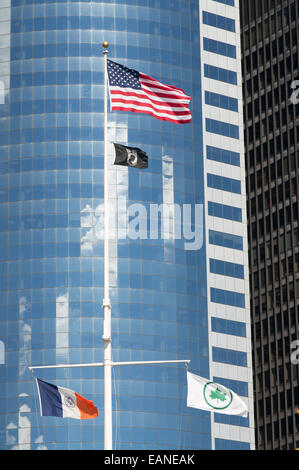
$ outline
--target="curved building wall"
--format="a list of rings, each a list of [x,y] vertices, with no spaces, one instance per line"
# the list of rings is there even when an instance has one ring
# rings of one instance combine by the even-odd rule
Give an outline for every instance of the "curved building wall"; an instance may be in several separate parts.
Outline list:
[[[10,67],[9,72],[10,88],[0,109],[1,220],[0,225],[1,255],[1,340],[5,346],[5,364],[0,366],[0,387],[1,405],[0,448],[8,449],[101,449],[103,445],[103,368],[51,369],[30,373],[28,365],[101,362],[103,358],[102,324],[103,274],[103,74],[102,40],[110,41],[109,58],[184,90],[191,96],[192,123],[185,125],[162,122],[144,114],[108,112],[109,154],[109,193],[111,213],[110,270],[111,288],[113,361],[191,359],[190,370],[209,378],[211,358],[218,348],[211,348],[211,320],[208,314],[209,292],[205,213],[200,221],[202,235],[199,250],[186,249],[187,234],[183,218],[176,219],[172,208],[189,204],[194,215],[195,205],[207,205],[204,160],[202,105],[203,101],[200,26],[202,13],[196,0],[96,2],[11,0],[4,5],[9,12]],[[210,414],[186,407],[186,373],[184,365],[113,367],[113,444],[116,449],[209,449],[215,447]],[[70,388],[94,402],[99,407],[99,419],[84,421],[39,416],[39,406],[34,380],[35,376],[52,383]],[[113,142],[139,147],[149,155],[149,169],[142,170],[113,166]],[[150,206],[164,203],[170,211],[170,227],[150,232]],[[124,206],[132,212],[138,207],[142,230],[136,225],[134,234],[124,235]],[[180,229],[185,238],[177,239],[173,236],[175,229]],[[237,429],[239,423],[218,424]],[[210,1],[222,10],[225,2]],[[239,435],[233,434],[236,449]],[[250,442],[247,435],[240,440]]]

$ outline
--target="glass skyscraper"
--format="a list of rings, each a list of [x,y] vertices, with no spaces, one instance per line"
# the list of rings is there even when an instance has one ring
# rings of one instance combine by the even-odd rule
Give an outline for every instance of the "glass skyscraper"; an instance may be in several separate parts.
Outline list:
[[[0,5],[0,200],[1,267],[0,272],[0,345],[5,354],[0,364],[0,449],[103,449],[103,369],[99,367],[49,369],[31,372],[27,366],[103,362],[103,141],[104,63],[101,43],[109,40],[109,59],[183,89],[191,98],[192,122],[184,125],[160,121],[144,114],[116,111],[108,113],[108,135],[110,144],[109,193],[111,213],[110,267],[113,361],[133,361],[190,359],[189,371],[230,387],[248,403],[249,417],[243,418],[186,408],[186,371],[183,364],[113,367],[113,443],[115,449],[254,449],[254,436],[246,213],[239,11],[238,0],[165,0],[77,1],[1,0]],[[36,376],[48,382],[69,388],[93,401],[100,411],[98,419],[83,421],[40,416],[38,398],[34,380]],[[149,157],[149,169],[141,170],[113,165],[112,142],[141,148]],[[136,226],[136,237],[123,236],[123,202],[126,208],[143,207],[142,232]],[[168,207],[170,224],[151,231],[150,208],[162,205]],[[192,216],[192,226],[187,227],[184,206]],[[178,218],[175,206],[185,217]],[[182,237],[173,236],[180,229]]]

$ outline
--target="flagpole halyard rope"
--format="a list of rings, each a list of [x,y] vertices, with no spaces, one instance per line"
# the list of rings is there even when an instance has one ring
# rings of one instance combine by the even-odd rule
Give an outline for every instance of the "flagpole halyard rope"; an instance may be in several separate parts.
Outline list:
[[[32,392],[35,408],[34,412],[32,409],[32,414],[36,414],[36,418],[38,434],[42,439],[42,442],[44,446],[45,444],[43,432],[43,426],[41,421],[40,423],[40,409],[41,411],[40,403],[40,399],[39,395],[38,388],[36,385],[36,378],[34,378],[34,370],[31,370],[32,374]]]

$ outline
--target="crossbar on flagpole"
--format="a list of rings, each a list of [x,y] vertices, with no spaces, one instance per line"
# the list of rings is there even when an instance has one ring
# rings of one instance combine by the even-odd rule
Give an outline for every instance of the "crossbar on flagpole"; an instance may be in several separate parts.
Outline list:
[[[182,363],[189,364],[191,360],[159,360],[155,361],[136,361],[114,362],[111,361],[111,367],[115,366],[138,365],[164,364],[177,363]],[[102,363],[94,363],[72,364],[60,364],[56,365],[34,366],[29,366],[28,369],[30,370],[41,369],[60,368],[64,368],[87,367],[103,367],[105,363],[101,362]]]

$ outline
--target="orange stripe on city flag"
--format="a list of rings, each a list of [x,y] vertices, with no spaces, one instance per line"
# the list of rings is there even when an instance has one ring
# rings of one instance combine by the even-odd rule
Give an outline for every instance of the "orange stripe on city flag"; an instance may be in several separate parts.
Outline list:
[[[98,410],[93,403],[93,401],[90,401],[83,397],[79,395],[75,392],[75,394],[77,401],[77,406],[79,409],[81,417],[81,419],[89,419],[94,418],[98,416]]]

